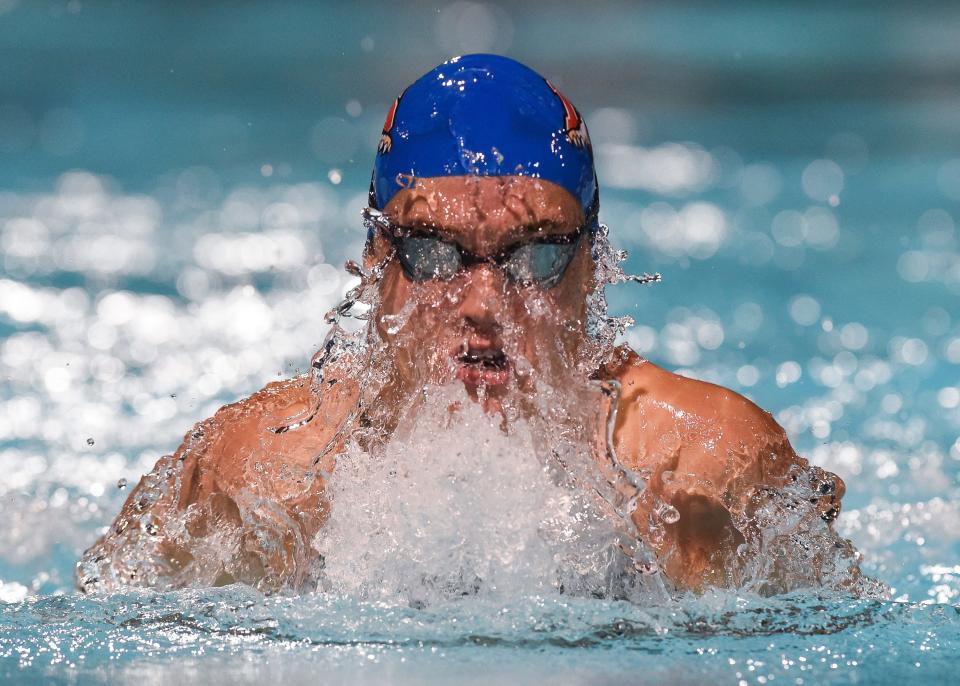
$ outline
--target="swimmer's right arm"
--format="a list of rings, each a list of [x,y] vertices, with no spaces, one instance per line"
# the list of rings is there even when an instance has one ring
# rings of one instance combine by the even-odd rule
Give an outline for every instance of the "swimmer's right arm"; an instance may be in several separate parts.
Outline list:
[[[174,455],[161,458],[131,493],[118,517],[99,541],[83,557],[77,567],[77,586],[83,591],[108,590],[127,585],[161,588],[220,585],[241,581],[265,590],[302,585],[318,559],[310,544],[326,517],[327,507],[316,458],[328,446],[337,402],[318,408],[306,377],[272,384],[246,400],[225,407],[190,431]],[[283,429],[306,419],[312,419],[295,429]]]

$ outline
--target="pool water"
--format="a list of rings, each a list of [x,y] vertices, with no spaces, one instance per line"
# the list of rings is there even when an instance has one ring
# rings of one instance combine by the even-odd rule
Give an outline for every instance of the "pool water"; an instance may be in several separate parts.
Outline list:
[[[534,683],[851,683],[947,682],[956,671],[960,632],[960,120],[956,118],[960,12],[952,3],[903,4],[747,3],[721,11],[708,3],[594,4],[594,22],[583,22],[583,7],[528,4],[522,9],[472,3],[397,8],[211,3],[188,9],[6,0],[0,8],[0,512],[0,680],[13,683],[134,682]],[[318,595],[265,597],[245,587],[85,597],[73,593],[73,563],[112,519],[132,485],[200,419],[269,381],[303,371],[327,331],[323,316],[353,282],[340,266],[360,253],[365,233],[359,219],[383,114],[399,88],[453,51],[502,50],[546,73],[578,104],[592,131],[603,195],[601,216],[634,272],[663,272],[662,285],[610,287],[612,309],[637,320],[625,339],[641,353],[671,369],[732,387],[773,412],[801,454],[845,479],[848,493],[836,528],[862,551],[864,571],[889,585],[889,598],[859,598],[810,590],[772,599],[720,590],[654,607],[564,596],[468,597],[416,609],[400,603]]]

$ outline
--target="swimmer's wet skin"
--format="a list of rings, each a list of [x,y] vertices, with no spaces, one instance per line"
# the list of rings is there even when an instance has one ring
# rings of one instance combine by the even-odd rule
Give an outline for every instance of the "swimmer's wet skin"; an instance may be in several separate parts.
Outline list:
[[[598,256],[606,235],[597,222],[598,195],[588,131],[577,110],[558,90],[530,69],[500,56],[472,55],[445,62],[406,89],[389,112],[381,137],[370,193],[371,217],[364,264],[373,299],[365,345],[377,370],[375,404],[369,403],[368,362],[359,348],[340,348],[312,374],[274,383],[192,428],[175,454],[162,458],[132,493],[112,526],[78,563],[77,583],[86,592],[130,584],[163,588],[242,582],[266,590],[315,588],[319,554],[313,544],[331,515],[326,485],[346,445],[377,446],[388,442],[410,398],[429,385],[458,384],[462,398],[509,422],[536,411],[538,390],[601,379],[619,387],[611,446],[620,464],[644,477],[647,488],[632,514],[638,537],[651,547],[666,577],[679,588],[741,584],[737,560],[781,493],[790,494],[827,530],[839,512],[845,484],[836,476],[810,466],[795,451],[772,416],[732,390],[669,373],[626,347],[597,343],[588,332],[589,301],[598,291]],[[840,585],[857,582],[856,555],[848,549]],[[770,592],[789,587],[770,567]]]

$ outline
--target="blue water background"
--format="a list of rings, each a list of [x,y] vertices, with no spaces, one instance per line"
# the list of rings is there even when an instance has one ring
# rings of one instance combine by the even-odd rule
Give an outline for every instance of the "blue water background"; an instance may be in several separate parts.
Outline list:
[[[947,682],[958,666],[960,566],[960,9],[955,3],[759,2],[444,4],[31,2],[0,0],[0,514],[0,677],[15,682],[249,681],[428,682],[629,682],[864,683]],[[803,595],[770,601],[721,593],[661,609],[573,599],[519,599],[503,608],[466,601],[423,611],[318,598],[266,598],[242,589],[85,599],[72,595],[72,563],[117,511],[126,493],[118,480],[134,482],[198,420],[276,377],[303,369],[325,333],[322,315],[350,283],[338,268],[363,245],[359,218],[384,112],[406,83],[452,53],[493,50],[527,62],[560,86],[585,115],[597,151],[603,218],[633,271],[662,271],[665,283],[652,288],[618,286],[607,293],[615,310],[637,319],[628,340],[650,358],[676,371],[729,385],[775,413],[800,452],[844,477],[848,490],[839,527],[864,553],[866,570],[891,585],[891,601]]]

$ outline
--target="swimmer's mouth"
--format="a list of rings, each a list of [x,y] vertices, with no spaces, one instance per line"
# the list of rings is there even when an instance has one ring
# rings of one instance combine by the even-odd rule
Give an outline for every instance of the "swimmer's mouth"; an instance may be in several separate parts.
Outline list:
[[[489,347],[475,347],[464,345],[456,359],[459,364],[457,371],[457,377],[469,385],[476,385],[497,386],[505,384],[509,375],[509,361],[503,351],[497,348]]]
[[[499,350],[488,350],[468,350],[459,357],[460,361],[466,364],[480,364],[487,368],[504,369],[507,365],[507,359],[504,353]]]

